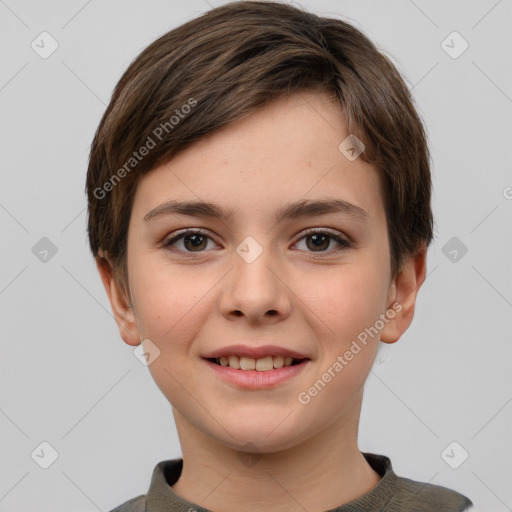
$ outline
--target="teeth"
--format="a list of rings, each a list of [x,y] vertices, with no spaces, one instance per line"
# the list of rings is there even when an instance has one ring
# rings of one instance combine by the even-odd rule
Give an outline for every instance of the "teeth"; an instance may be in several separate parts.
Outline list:
[[[245,356],[241,357],[233,355],[228,357],[221,357],[216,360],[221,366],[244,370],[269,371],[273,369],[277,369],[291,365],[293,361],[293,357],[273,356],[267,356],[262,358],[256,359]]]
[[[257,371],[265,371],[272,370],[273,368],[273,360],[272,356],[268,356],[268,357],[257,359],[255,363],[255,367]]]
[[[243,370],[254,370],[256,367],[256,360],[251,358],[245,357],[241,357],[240,360],[240,368]]]
[[[277,357],[273,357],[273,367],[277,369],[283,367],[284,365],[284,357],[282,356],[275,356]]]
[[[230,356],[228,359],[229,366],[233,368],[238,369],[240,368],[240,361],[238,357],[236,356]]]

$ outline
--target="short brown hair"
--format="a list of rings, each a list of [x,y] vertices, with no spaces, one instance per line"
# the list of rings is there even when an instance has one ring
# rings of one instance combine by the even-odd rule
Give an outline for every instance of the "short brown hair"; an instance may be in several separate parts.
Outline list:
[[[88,232],[91,251],[95,257],[108,256],[119,283],[127,290],[126,248],[128,228],[135,191],[140,177],[205,136],[252,113],[279,96],[303,90],[323,90],[335,95],[346,118],[349,133],[363,141],[366,150],[359,156],[373,165],[379,173],[388,226],[392,277],[397,275],[406,256],[415,254],[422,245],[429,245],[433,237],[433,217],[430,204],[431,192],[430,158],[425,130],[413,104],[410,92],[396,67],[363,33],[350,24],[338,19],[317,16],[297,7],[273,1],[237,1],[214,9],[168,32],[149,45],[129,66],[118,83],[97,130],[91,147],[86,184],[88,199]],[[146,146],[145,157],[135,159],[134,151]],[[154,133],[162,134],[166,135],[157,141]]]

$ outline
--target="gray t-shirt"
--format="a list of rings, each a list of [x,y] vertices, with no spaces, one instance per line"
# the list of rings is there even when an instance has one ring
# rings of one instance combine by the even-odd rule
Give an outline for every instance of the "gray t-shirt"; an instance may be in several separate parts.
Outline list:
[[[373,469],[381,476],[380,482],[371,490],[353,501],[324,512],[466,512],[475,511],[472,502],[462,494],[444,487],[427,483],[423,483],[397,476],[393,471],[390,459],[386,456],[369,453],[362,453]],[[171,486],[177,482],[181,473],[183,460],[179,459],[160,461],[154,469],[149,490],[146,495],[141,495],[128,501],[110,512],[211,512],[210,510],[183,499],[174,492]]]

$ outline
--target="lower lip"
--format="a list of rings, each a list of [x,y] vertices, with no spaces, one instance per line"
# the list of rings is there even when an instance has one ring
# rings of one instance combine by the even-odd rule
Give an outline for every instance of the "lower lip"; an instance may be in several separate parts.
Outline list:
[[[307,360],[295,365],[266,371],[248,370],[239,370],[229,367],[222,366],[207,360],[204,360],[211,369],[221,378],[225,381],[243,388],[254,389],[259,389],[273,387],[301,373],[308,362]]]

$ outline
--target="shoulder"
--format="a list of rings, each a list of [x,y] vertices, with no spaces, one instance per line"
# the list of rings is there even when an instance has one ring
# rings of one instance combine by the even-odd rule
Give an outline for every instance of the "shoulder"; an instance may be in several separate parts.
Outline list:
[[[125,502],[109,512],[145,512],[146,508],[145,504],[146,500],[146,495],[140,495]]]
[[[419,482],[402,477],[397,477],[396,491],[392,501],[392,507],[386,508],[386,512],[395,510],[412,510],[419,512],[469,512],[474,509],[471,501],[465,496],[451,489],[442,486],[426,483]]]

